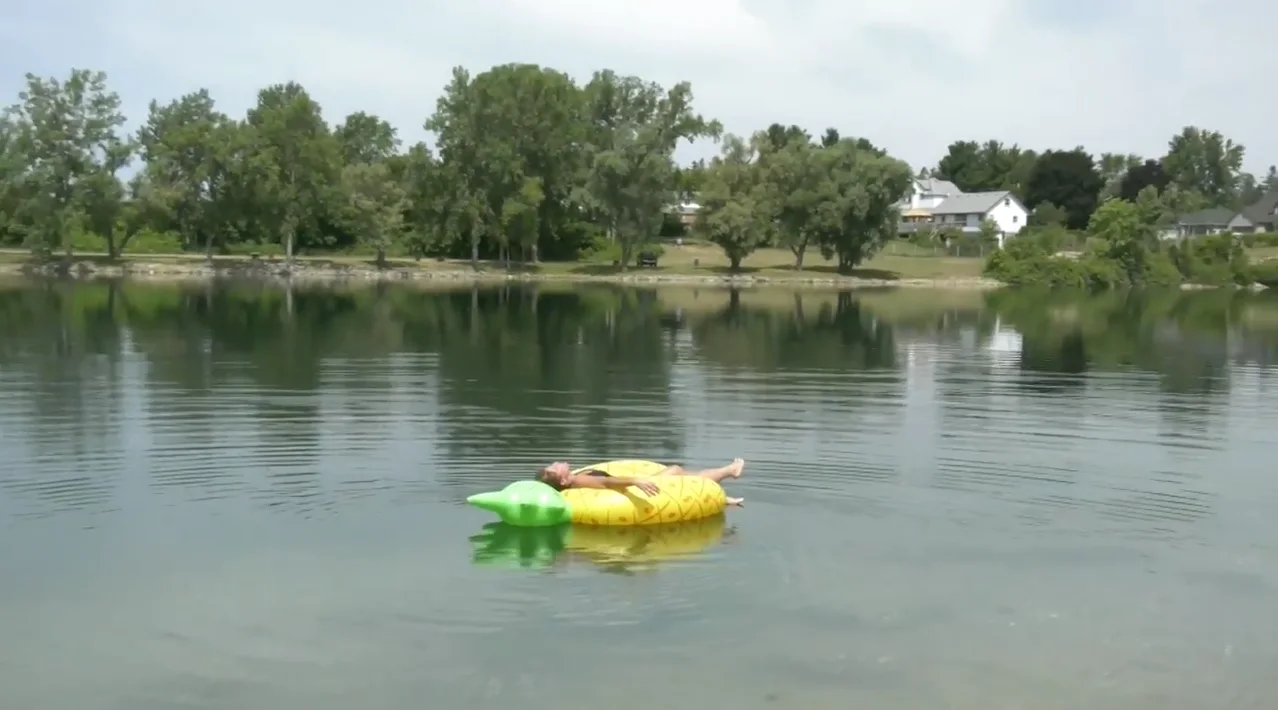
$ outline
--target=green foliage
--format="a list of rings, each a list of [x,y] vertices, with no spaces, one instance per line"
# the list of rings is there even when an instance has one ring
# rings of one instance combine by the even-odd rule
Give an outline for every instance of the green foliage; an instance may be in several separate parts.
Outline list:
[[[1045,202],[1049,202],[1061,208],[1066,214],[1065,225],[1072,229],[1084,229],[1098,203],[1100,192],[1105,183],[1097,168],[1091,155],[1080,148],[1068,151],[1047,151],[1038,158],[1030,172],[1026,189],[1026,206],[1032,209]]]
[[[773,221],[764,206],[766,201],[757,162],[758,151],[739,137],[730,135],[725,138],[722,155],[712,161],[707,172],[701,197],[701,209],[694,227],[694,233],[720,246],[728,258],[733,271],[739,270],[742,260],[769,239],[769,228]]]
[[[10,109],[7,130],[11,161],[21,161],[21,167],[11,166],[9,192],[23,203],[18,209],[25,244],[45,252],[60,247],[69,255],[81,230],[97,227],[101,232],[112,232],[122,196],[115,174],[128,164],[134,147],[118,130],[126,120],[120,112],[120,96],[106,88],[106,74],[74,68],[65,81],[26,74],[26,86],[19,94],[19,103]]]
[[[251,256],[255,254],[264,257],[279,257],[284,256],[284,245],[272,242],[238,242],[224,246],[220,253],[229,256]]]
[[[998,245],[999,238],[1001,231],[997,223],[991,219],[986,218],[981,222],[977,236],[978,244],[984,248],[992,248]]]
[[[182,252],[182,238],[179,233],[171,231],[160,232],[149,228],[143,228],[132,235],[123,247],[123,252],[127,254],[173,254]]]
[[[373,250],[380,264],[384,262],[387,252],[402,240],[405,227],[404,213],[407,207],[404,188],[394,176],[385,162],[355,163],[346,166],[342,174],[342,188],[347,199],[345,221],[358,236],[361,244]]]
[[[1007,240],[1003,248],[992,253],[988,258],[984,267],[984,275],[1012,286],[1051,288],[1089,288],[1106,285],[1112,281],[1113,274],[1106,264],[1089,258],[1085,261],[1069,256],[1057,254],[1053,241],[1055,236],[1053,232],[1037,233],[1030,232]]]
[[[1168,179],[1182,190],[1200,194],[1214,205],[1227,205],[1237,194],[1241,167],[1244,156],[1244,147],[1224,137],[1219,131],[1210,131],[1190,126],[1170,140],[1168,154],[1161,160]]]
[[[941,159],[933,173],[934,177],[949,180],[965,192],[1011,190],[1020,200],[1025,201],[1029,176],[1039,156],[1033,150],[1023,149],[1016,145],[1005,146],[998,140],[989,140],[982,144],[975,141],[956,141],[949,146],[947,154]]]
[[[1250,275],[1254,283],[1260,284],[1270,288],[1278,288],[1278,259],[1270,259],[1251,265],[1250,270]]]
[[[155,253],[164,250],[293,255],[320,252],[537,260],[585,257],[632,266],[640,249],[677,234],[719,243],[734,265],[764,244],[789,248],[799,270],[810,247],[837,261],[844,272],[857,266],[898,235],[898,200],[909,192],[913,170],[867,139],[777,123],[732,144],[714,161],[676,167],[673,155],[682,142],[721,135],[721,124],[696,112],[687,82],[666,86],[602,69],[582,85],[560,70],[512,62],[474,74],[458,66],[424,126],[435,133],[436,154],[423,143],[404,147],[393,125],[358,110],[331,126],[318,102],[297,82],[266,86],[242,117],[224,114],[206,89],[151,104],[134,137],[124,134],[121,102],[102,73],[75,68],[63,80],[28,76],[14,106],[0,114],[0,246],[24,245],[39,252]],[[1262,179],[1240,173],[1242,147],[1212,131],[1189,127],[1170,141],[1167,155],[1156,161],[1118,153],[1093,158],[1082,150],[1036,152],[995,141],[955,141],[935,169],[919,171],[951,180],[966,191],[1010,189],[1032,208],[1031,227],[1087,228],[1101,199],[1119,195],[1136,206],[1138,217],[1113,214],[1073,266],[1060,266],[1054,257],[1033,262],[1060,273],[1049,281],[1069,281],[1076,268],[1093,269],[1084,281],[1135,283],[1164,279],[1168,263],[1179,263],[1186,278],[1224,278],[1222,255],[1199,246],[1174,258],[1147,237],[1187,211],[1245,200],[1278,186],[1278,172]],[[979,236],[919,232],[910,238],[915,245],[971,252],[991,249],[995,230],[987,224]],[[701,202],[704,210],[695,233],[689,235],[670,209],[681,201]],[[995,268],[1027,278],[1024,263],[1014,268],[1002,254]],[[1233,281],[1246,279],[1234,256],[1226,260]],[[1247,245],[1278,245],[1278,238],[1254,234]],[[134,156],[142,163],[127,182],[120,177]]]
[[[1278,233],[1253,233],[1249,234],[1245,234],[1240,237],[1244,246],[1251,248],[1269,248],[1278,247]]]
[[[1066,222],[1068,218],[1068,214],[1062,209],[1056,205],[1050,202],[1042,202],[1032,210],[1027,222],[1032,226],[1040,227],[1059,226],[1063,226]]]
[[[1081,253],[1060,253],[1059,246],[1069,233],[1059,227],[1034,230],[1014,239],[988,259],[984,271],[987,276],[1015,286],[1100,289],[1138,287],[1166,287],[1188,282],[1206,285],[1247,285],[1253,281],[1252,270],[1240,240],[1228,235],[1202,238],[1166,247],[1159,237],[1159,222],[1163,214],[1153,187],[1142,190],[1140,204],[1120,199],[1108,199],[1098,207],[1089,221],[1089,240]]]
[[[1252,268],[1241,241],[1231,234],[1221,234],[1186,240],[1171,248],[1171,257],[1179,271],[1188,282],[1205,285],[1250,285],[1253,281]]]
[[[1121,180],[1117,196],[1128,201],[1135,201],[1139,193],[1147,188],[1152,186],[1156,191],[1161,192],[1170,184],[1171,178],[1164,169],[1161,161],[1150,159],[1128,169]]]
[[[108,251],[105,239],[101,236],[74,226],[68,233],[67,240],[72,250],[78,252],[84,252],[98,254],[104,254]]]
[[[617,241],[602,234],[596,234],[583,245],[577,255],[577,260],[597,264],[620,264],[623,255],[621,246]],[[665,247],[659,242],[651,242],[643,246],[639,253],[651,253],[659,258],[665,253]]]
[[[759,208],[775,231],[777,244],[790,249],[796,258],[796,269],[802,270],[804,256],[809,246],[818,247],[826,258],[836,258],[840,272],[847,272],[875,254],[883,245],[896,238],[900,219],[896,204],[909,191],[913,176],[908,165],[888,155],[864,139],[843,138],[830,129],[818,145],[806,142],[792,132],[778,149],[776,137],[761,133],[754,138],[758,150]]]

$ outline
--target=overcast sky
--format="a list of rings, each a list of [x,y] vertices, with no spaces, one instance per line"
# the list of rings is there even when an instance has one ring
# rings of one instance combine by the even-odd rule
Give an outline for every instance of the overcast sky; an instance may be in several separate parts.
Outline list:
[[[1278,3],[1268,0],[898,0],[873,3],[850,0],[422,0],[224,0],[202,4],[181,0],[14,0],[0,14],[0,89],[7,104],[15,101],[25,72],[62,77],[74,66],[106,70],[134,127],[152,97],[165,101],[202,86],[210,89],[222,109],[239,117],[266,84],[297,79],[318,99],[331,123],[355,109],[375,113],[394,123],[407,143],[427,137],[422,125],[455,64],[478,72],[500,62],[533,62],[564,70],[585,83],[593,69],[606,67],[665,83],[691,81],[698,110],[721,120],[729,131],[747,133],[775,122],[800,124],[815,134],[832,125],[844,134],[867,137],[915,166],[934,165],[954,139],[997,139],[1039,149],[1071,147],[1161,156],[1171,135],[1190,123],[1214,129],[1246,145],[1246,169],[1262,173],[1278,160]],[[682,148],[681,159],[708,155],[715,146]]]

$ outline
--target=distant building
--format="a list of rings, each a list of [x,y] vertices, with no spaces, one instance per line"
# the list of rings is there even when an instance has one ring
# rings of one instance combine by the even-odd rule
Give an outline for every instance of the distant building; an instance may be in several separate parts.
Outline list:
[[[1029,213],[1023,204],[1008,190],[965,193],[951,182],[934,178],[915,178],[912,191],[898,203],[901,213],[901,235],[907,235],[924,229],[937,230],[955,230],[967,233],[978,233],[984,220],[989,219],[997,225],[999,233],[999,246],[1003,244],[1006,237],[1019,233],[1026,225]]]
[[[927,211],[936,207],[948,198],[957,195],[963,194],[961,190],[951,182],[935,178],[916,178],[913,182],[912,192],[900,202],[902,210],[922,210]]]
[[[666,214],[675,215],[681,223],[686,227],[691,227],[695,222],[701,208],[700,204],[692,200],[682,200],[678,203],[667,206],[666,210]]]
[[[1165,239],[1176,239],[1206,236],[1224,233],[1246,234],[1278,231],[1275,223],[1278,218],[1278,189],[1266,195],[1256,202],[1238,211],[1227,208],[1211,208],[1181,215],[1174,224],[1164,230],[1161,236]]]

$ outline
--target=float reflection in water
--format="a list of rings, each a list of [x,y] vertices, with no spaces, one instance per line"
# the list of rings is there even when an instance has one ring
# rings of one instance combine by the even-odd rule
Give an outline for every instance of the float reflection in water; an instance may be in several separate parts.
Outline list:
[[[723,539],[727,530],[726,516],[720,515],[691,521],[645,526],[598,526],[565,524],[554,526],[530,527],[497,522],[487,523],[480,533],[469,538],[472,545],[472,563],[479,565],[504,566],[526,568],[544,568],[577,558],[603,565],[622,563],[657,563],[700,554],[710,549]]]

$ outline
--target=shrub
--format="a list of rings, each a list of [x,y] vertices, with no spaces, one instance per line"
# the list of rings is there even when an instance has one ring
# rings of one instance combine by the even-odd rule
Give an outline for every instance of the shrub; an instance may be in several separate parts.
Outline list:
[[[582,261],[611,264],[620,261],[622,252],[620,243],[602,235],[596,235],[590,239],[586,246],[579,250],[578,259]],[[664,246],[659,242],[652,242],[635,247],[633,258],[637,258],[640,253],[654,253],[660,258],[664,253]]]
[[[1271,259],[1251,265],[1249,272],[1254,283],[1258,283],[1270,288],[1278,288],[1278,259]]]
[[[1242,245],[1241,240],[1230,234],[1216,235],[1189,239],[1172,246],[1169,251],[1174,264],[1185,280],[1204,285],[1250,284],[1253,280],[1248,256]]]
[[[994,251],[987,260],[983,270],[986,276],[1014,286],[1040,286],[1050,288],[1086,288],[1091,281],[1087,265],[1073,258],[1055,256],[1054,234],[1049,231],[1040,231],[1019,236],[1007,241],[1003,249]]]
[[[74,252],[86,253],[107,253],[106,241],[100,236],[94,233],[76,228],[73,228],[71,234],[71,245]],[[61,245],[55,250],[56,251],[61,251]]]
[[[144,228],[132,236],[123,247],[122,252],[129,254],[180,254],[183,250],[182,238],[176,233],[167,231],[162,232]]]
[[[263,256],[284,256],[284,250],[283,245],[273,242],[267,243],[245,242],[241,242],[223,246],[221,250],[223,254],[235,256],[246,256],[256,253]]]
[[[1254,234],[1245,234],[1241,236],[1242,241],[1245,246],[1250,248],[1261,247],[1278,247],[1278,233],[1256,233]]]

